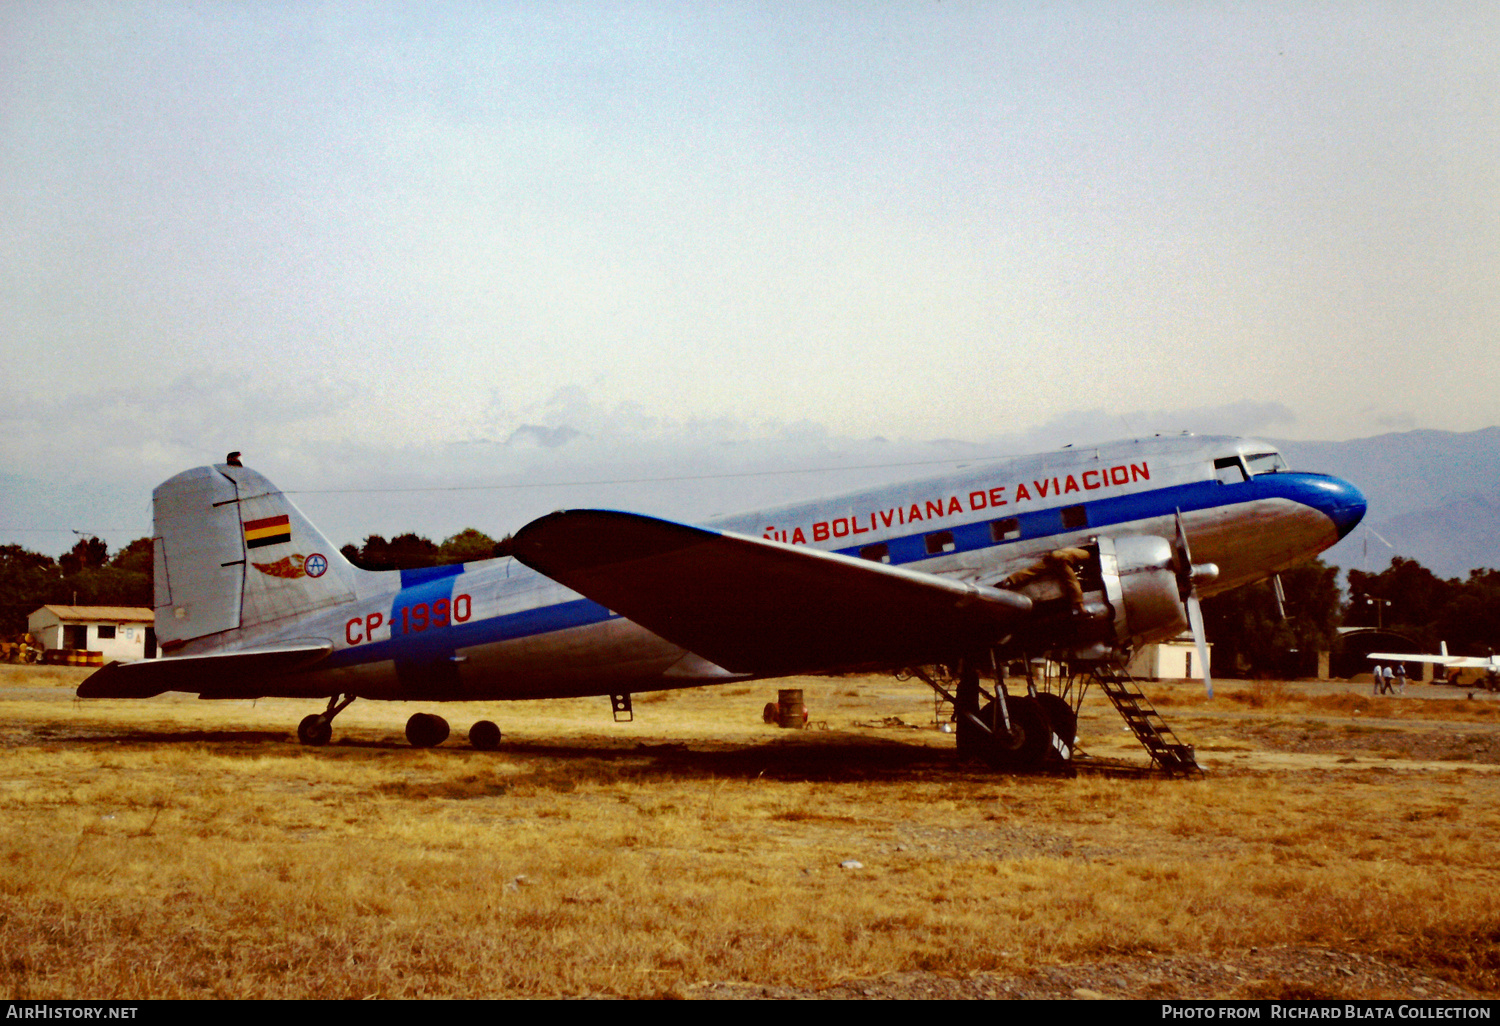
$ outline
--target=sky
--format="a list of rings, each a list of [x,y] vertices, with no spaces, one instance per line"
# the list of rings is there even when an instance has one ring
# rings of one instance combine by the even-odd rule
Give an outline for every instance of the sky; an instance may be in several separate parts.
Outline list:
[[[1470,431],[1497,423],[1500,350],[1500,7],[1490,3],[717,2],[713,3],[254,3],[7,0],[0,14],[0,542],[57,554],[82,531],[120,545],[149,532],[149,489],[171,474],[241,449],[339,543],[414,529],[439,539],[470,525],[498,536],[555,507],[598,504],[692,518],[919,473],[936,463],[1179,429],[1332,441],[1417,428]]]

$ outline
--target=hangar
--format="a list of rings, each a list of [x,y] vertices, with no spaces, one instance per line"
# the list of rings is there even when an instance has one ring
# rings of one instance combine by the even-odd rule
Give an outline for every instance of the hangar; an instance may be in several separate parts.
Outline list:
[[[1333,675],[1349,679],[1359,674],[1369,674],[1374,666],[1368,654],[1379,651],[1410,653],[1422,652],[1425,648],[1421,642],[1407,635],[1390,629],[1362,627],[1344,627],[1338,629],[1341,650],[1333,658]],[[1408,678],[1414,682],[1429,682],[1433,680],[1433,669],[1430,664],[1408,663],[1406,667]]]

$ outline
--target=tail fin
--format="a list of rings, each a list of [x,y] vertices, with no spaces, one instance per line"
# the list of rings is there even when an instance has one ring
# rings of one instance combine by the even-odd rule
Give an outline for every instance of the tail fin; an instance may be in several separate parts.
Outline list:
[[[365,573],[349,563],[281,492],[259,473],[243,467],[224,464],[185,471],[158,486],[154,492],[155,623],[158,640],[168,652],[192,640],[232,632],[247,631],[265,635],[259,628],[354,600],[358,575]]]

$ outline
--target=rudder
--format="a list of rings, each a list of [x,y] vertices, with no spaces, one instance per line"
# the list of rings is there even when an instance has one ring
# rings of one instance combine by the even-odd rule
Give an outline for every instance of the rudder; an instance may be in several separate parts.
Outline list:
[[[356,579],[360,574],[271,482],[254,470],[225,464],[194,468],[165,481],[153,491],[156,633],[166,653],[193,640],[220,634],[225,644],[236,631],[263,636],[273,624],[354,600]]]

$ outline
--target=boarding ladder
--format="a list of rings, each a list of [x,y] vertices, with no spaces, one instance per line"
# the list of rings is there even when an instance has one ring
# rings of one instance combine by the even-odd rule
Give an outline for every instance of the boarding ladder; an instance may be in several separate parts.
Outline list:
[[[1181,743],[1140,689],[1135,680],[1121,668],[1100,664],[1093,668],[1093,677],[1115,706],[1156,765],[1171,775],[1202,775],[1202,768],[1197,764],[1192,746]]]

